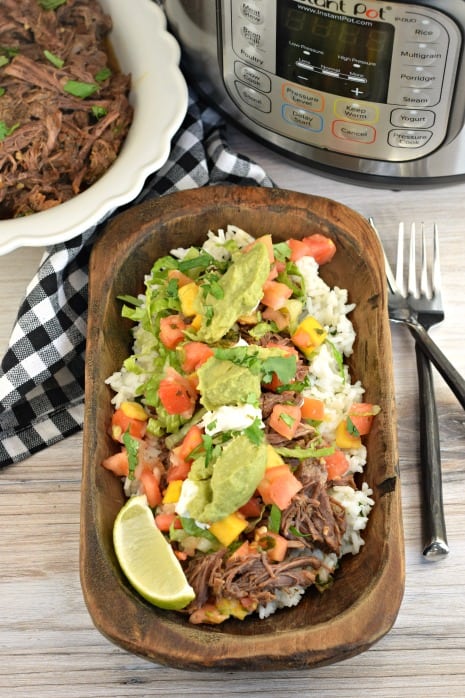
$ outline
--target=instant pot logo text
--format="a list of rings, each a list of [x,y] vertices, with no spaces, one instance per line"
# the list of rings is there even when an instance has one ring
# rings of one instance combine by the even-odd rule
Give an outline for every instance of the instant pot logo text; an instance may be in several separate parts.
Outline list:
[[[302,4],[330,11],[334,11],[342,13],[346,15],[373,20],[381,20],[386,19],[387,13],[391,10],[390,6],[375,8],[363,2],[353,2],[353,0],[305,0]]]

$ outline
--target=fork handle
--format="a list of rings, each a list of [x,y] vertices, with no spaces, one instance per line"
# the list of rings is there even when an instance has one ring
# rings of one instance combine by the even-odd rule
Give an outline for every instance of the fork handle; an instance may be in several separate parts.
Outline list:
[[[464,409],[465,409],[465,380],[461,374],[457,371],[438,346],[431,338],[423,326],[414,317],[410,317],[406,322],[412,334],[419,343],[428,357],[440,373],[453,392]]]
[[[441,464],[438,417],[435,398],[431,364],[417,343],[415,346],[419,387],[420,409],[420,451],[423,493],[424,513],[425,545],[423,551],[424,558],[433,561],[439,560],[449,553],[447,540],[443,506]]]

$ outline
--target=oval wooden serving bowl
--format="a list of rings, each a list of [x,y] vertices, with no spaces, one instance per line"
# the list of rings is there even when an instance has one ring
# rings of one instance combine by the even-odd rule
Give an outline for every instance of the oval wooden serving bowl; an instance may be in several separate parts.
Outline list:
[[[365,219],[347,207],[332,200],[283,190],[233,186],[216,186],[176,193],[135,207],[119,215],[109,224],[94,249],[91,257],[86,373],[86,389],[81,518],[81,580],[85,600],[96,627],[109,639],[129,651],[158,663],[186,669],[226,669],[263,670],[310,667],[339,661],[366,650],[392,628],[401,602],[404,586],[404,558],[390,333],[387,313],[385,277],[379,242]],[[250,617],[243,621],[229,620],[218,626],[194,626],[183,614],[161,610],[148,604],[130,587],[119,568],[112,546],[112,524],[124,501],[121,482],[99,464],[116,447],[107,434],[111,415],[111,392],[104,380],[118,368],[131,349],[130,323],[121,319],[118,295],[143,292],[143,279],[156,258],[177,247],[202,243],[208,231],[224,227],[230,222],[257,236],[271,232],[275,241],[320,232],[334,239],[338,250],[331,263],[321,268],[321,274],[328,284],[348,288],[350,301],[358,304],[351,315],[358,336],[350,362],[352,375],[364,383],[367,401],[379,404],[382,409],[367,440],[368,462],[364,476],[374,492],[375,503],[364,537],[366,541],[359,555],[344,557],[331,588],[323,594],[310,590],[297,607],[282,610],[264,620]]]

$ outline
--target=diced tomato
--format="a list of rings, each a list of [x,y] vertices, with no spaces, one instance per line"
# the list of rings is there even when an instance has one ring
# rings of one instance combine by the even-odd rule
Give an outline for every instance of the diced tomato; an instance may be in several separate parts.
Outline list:
[[[242,506],[239,510],[241,514],[247,518],[257,518],[261,515],[262,506],[258,497],[256,496],[252,496],[247,503]]]
[[[178,348],[181,353],[182,359],[181,367],[185,373],[191,373],[195,371],[213,355],[213,349],[203,342],[190,341]]]
[[[279,310],[275,310],[269,307],[267,307],[262,314],[263,319],[274,322],[280,331],[284,329],[289,326],[289,315],[285,315]]]
[[[169,414],[177,414],[187,419],[191,417],[194,411],[196,402],[197,394],[193,386],[187,378],[182,376],[170,366],[166,373],[166,377],[160,381],[158,392],[161,402],[163,406]]]
[[[372,425],[374,416],[379,413],[379,407],[370,403],[353,403],[350,408],[348,416],[357,430],[360,436],[366,435],[370,432]]]
[[[103,467],[113,472],[115,475],[123,477],[128,476],[129,472],[129,464],[128,455],[125,449],[122,449],[121,451],[110,456],[103,460],[102,463]]]
[[[171,449],[169,458],[170,464],[167,473],[167,482],[171,482],[175,480],[185,480],[188,476],[192,463],[192,462],[181,456],[182,444],[181,444]],[[187,453],[186,449],[184,452]]]
[[[269,420],[270,427],[287,439],[293,439],[301,420],[301,411],[299,407],[295,405],[278,404],[273,407]]]
[[[257,545],[267,553],[267,557],[271,560],[277,562],[283,561],[286,555],[288,547],[288,541],[282,536],[274,532],[268,531],[257,539]]]
[[[156,476],[150,469],[144,469],[140,475],[140,480],[142,484],[143,490],[147,498],[148,503],[150,507],[154,507],[161,503],[162,499],[158,478]]]
[[[337,449],[332,454],[323,458],[327,472],[327,476],[328,480],[333,480],[344,475],[348,471],[349,467],[349,463],[347,457],[341,450]]]
[[[188,476],[191,467],[191,463],[185,461],[181,461],[175,465],[170,466],[167,473],[167,483],[175,480],[185,480]]]
[[[273,243],[271,234],[265,234],[246,246],[245,246],[243,251],[246,252],[250,250],[254,245],[259,244],[264,244],[267,250],[270,263],[271,265],[274,261],[274,254]]]
[[[246,558],[250,556],[251,552],[250,548],[250,544],[248,540],[246,540],[235,550],[231,554],[228,559],[232,561],[234,560],[238,560]]]
[[[186,461],[193,460],[188,458],[193,451],[199,447],[203,445],[203,432],[201,428],[197,425],[193,425],[189,430],[185,436],[179,448],[179,458]]]
[[[288,465],[284,465],[266,469],[264,476],[257,489],[265,504],[275,504],[279,509],[283,510],[287,508],[295,494],[302,489],[303,485],[293,474]]]
[[[171,525],[178,529],[182,528],[182,524],[177,514],[173,512],[174,513],[160,513],[155,516],[155,523],[159,530],[167,533],[170,529]]]
[[[282,381],[280,380],[275,372],[274,373],[273,371],[271,380],[267,383],[263,383],[263,387],[268,390],[274,392],[282,385],[283,385]]]
[[[178,344],[185,339],[184,332],[186,328],[186,324],[180,315],[175,314],[160,319],[160,331],[159,333],[160,339],[164,346],[170,349],[175,349]]]
[[[123,435],[128,431],[131,436],[135,438],[142,439],[146,433],[147,423],[148,422],[129,417],[120,409],[116,409],[112,416],[111,425],[111,434],[113,439],[122,443],[123,441]]]
[[[304,397],[303,402],[301,406],[301,415],[303,419],[308,419],[318,421],[322,421],[325,415],[324,410],[324,402],[320,399],[308,397]]]
[[[276,264],[273,264],[270,269],[269,276],[268,274],[267,281],[271,281],[277,278],[278,274],[279,274],[278,269]]]
[[[297,261],[303,257],[308,255],[307,246],[303,240],[295,239],[291,238],[286,242],[291,250],[291,255],[290,257],[291,261]]]
[[[263,287],[263,295],[261,302],[265,305],[275,310],[278,310],[284,306],[286,301],[292,296],[292,290],[290,287],[283,283],[275,281],[266,281]]]
[[[319,265],[327,264],[332,258],[337,250],[335,244],[329,237],[316,233],[300,240],[292,239],[287,241],[291,251],[291,261],[296,261],[304,256],[310,256],[314,258]]]
[[[177,269],[172,269],[168,271],[168,280],[176,279],[178,283],[178,287],[184,286],[192,282],[192,279],[179,270]]]

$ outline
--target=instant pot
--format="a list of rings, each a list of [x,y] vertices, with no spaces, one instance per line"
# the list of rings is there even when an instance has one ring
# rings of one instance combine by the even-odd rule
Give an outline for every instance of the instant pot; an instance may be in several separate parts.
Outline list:
[[[234,123],[262,141],[316,170],[371,184],[394,186],[442,184],[465,178],[465,67],[464,58],[465,0],[419,0],[415,2],[336,0],[164,0],[163,4],[171,30],[183,48],[183,69],[196,88]]]

